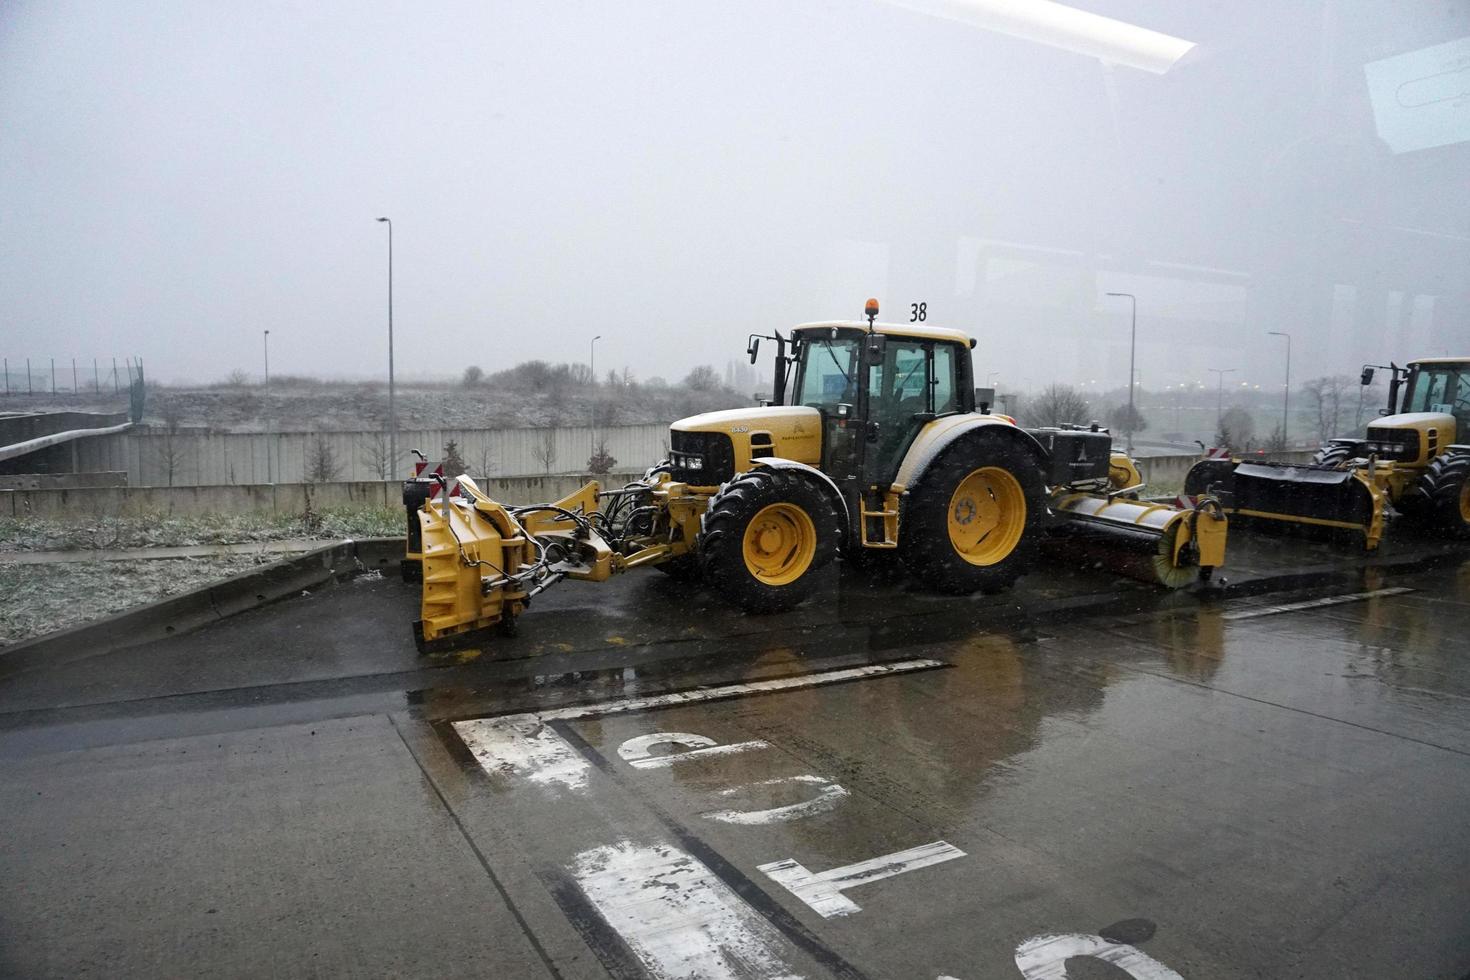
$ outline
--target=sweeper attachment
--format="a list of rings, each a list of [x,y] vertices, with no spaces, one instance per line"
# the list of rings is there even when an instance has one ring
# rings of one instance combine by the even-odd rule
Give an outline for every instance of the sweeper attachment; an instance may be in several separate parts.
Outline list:
[[[1179,588],[1201,581],[1209,581],[1215,569],[1223,565],[1228,520],[1216,499],[1207,496],[1179,507],[1126,498],[1063,490],[1053,498],[1052,507],[1067,518],[1059,523],[1057,537],[1067,542],[1065,546],[1122,575],[1168,588]],[[1065,549],[1053,547],[1053,553],[1060,553]]]
[[[1351,538],[1370,551],[1377,549],[1392,514],[1449,537],[1470,540],[1470,445],[1456,444],[1456,439],[1470,433],[1470,358],[1439,358],[1411,362],[1405,369],[1390,364],[1389,403],[1386,412],[1367,427],[1366,438],[1333,439],[1310,463],[1299,464],[1228,459],[1202,459],[1186,474],[1185,494],[1218,493],[1226,512],[1256,526],[1330,532]],[[1361,380],[1365,386],[1373,382],[1374,366],[1365,366]]]
[[[866,320],[801,324],[787,336],[752,337],[747,351],[754,362],[762,338],[776,342],[774,397],[761,407],[703,414],[672,424],[669,458],[629,485],[605,490],[595,482],[556,502],[523,506],[496,503],[468,478],[429,478],[437,493],[405,485],[405,505],[416,526],[423,572],[422,614],[415,633],[424,645],[492,627],[507,631],[538,593],[564,579],[595,581],[648,564],[680,578],[700,579],[712,592],[751,612],[787,610],[813,593],[821,570],[840,554],[893,553],[925,587],[952,595],[1005,589],[1030,566],[1044,538],[1058,537],[1064,552],[1118,554],[1123,571],[1159,585],[1176,588],[1197,581],[1223,562],[1226,519],[1210,499],[1194,510],[1137,501],[1142,485],[1132,461],[1111,451],[1111,436],[1096,425],[1024,430],[1009,417],[988,412],[988,394],[973,387],[969,337],[955,330],[876,323],[877,303],[870,300]]]

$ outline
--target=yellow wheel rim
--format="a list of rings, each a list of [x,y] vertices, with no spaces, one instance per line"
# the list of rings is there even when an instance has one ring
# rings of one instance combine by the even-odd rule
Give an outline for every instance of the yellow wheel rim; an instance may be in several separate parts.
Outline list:
[[[1005,559],[1020,541],[1026,524],[1027,504],[1021,486],[1011,473],[998,467],[982,467],[971,472],[958,485],[949,504],[947,522],[950,541],[956,552],[969,563],[980,566],[993,565]]]
[[[787,585],[799,579],[810,567],[816,553],[817,537],[813,521],[801,507],[787,503],[776,503],[767,506],[757,513],[747,526],[743,540],[743,553],[746,565],[751,574],[764,584],[774,586]]]

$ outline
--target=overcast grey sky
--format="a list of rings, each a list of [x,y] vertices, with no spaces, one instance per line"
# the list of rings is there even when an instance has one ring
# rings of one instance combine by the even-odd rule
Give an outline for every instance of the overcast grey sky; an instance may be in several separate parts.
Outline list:
[[[9,358],[142,354],[154,377],[208,380],[261,366],[261,330],[271,329],[272,371],[364,376],[386,372],[386,216],[394,218],[398,367],[405,374],[455,374],[469,362],[493,371],[524,359],[581,360],[598,332],[598,365],[672,377],[740,355],[746,333],[813,319],[859,316],[865,296],[879,295],[888,320],[925,300],[931,321],[980,336],[977,371],[999,371],[1003,384],[1127,380],[1127,302],[1099,298],[1110,289],[1139,294],[1139,375],[1148,387],[1201,378],[1210,364],[1279,384],[1279,345],[1265,330],[1292,330],[1299,377],[1470,346],[1470,100],[1417,95],[1394,80],[1459,64],[1453,44],[1433,63],[1387,62],[1388,92],[1408,92],[1388,120],[1396,146],[1384,140],[1364,65],[1470,37],[1470,0],[1191,2],[1180,0],[1085,0],[1074,5],[1198,43],[1172,71],[1159,76],[873,0],[491,4],[57,2],[0,5],[0,347]]]

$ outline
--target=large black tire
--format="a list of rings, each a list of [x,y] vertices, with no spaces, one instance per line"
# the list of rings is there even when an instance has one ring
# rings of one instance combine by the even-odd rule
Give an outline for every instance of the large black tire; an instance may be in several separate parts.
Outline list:
[[[1420,477],[1413,490],[1405,494],[1404,503],[1408,505],[1406,513],[1412,513],[1430,526],[1457,540],[1470,540],[1470,448],[1452,447],[1435,459]]]
[[[1348,460],[1356,457],[1358,453],[1356,444],[1352,444],[1340,442],[1332,442],[1319,448],[1313,457],[1312,464],[1318,466],[1328,466],[1336,468]]]
[[[837,555],[841,539],[841,519],[829,495],[810,478],[795,471],[761,467],[733,479],[716,493],[702,517],[697,546],[699,566],[706,584],[715,594],[749,612],[766,613],[788,610],[805,599],[816,585],[816,573]],[[783,530],[796,537],[782,538]]]
[[[1045,513],[1043,474],[1037,460],[1024,447],[1003,436],[979,432],[944,451],[917,480],[906,501],[900,531],[900,556],[912,575],[932,590],[953,595],[998,591],[1012,585],[1034,562]]]
[[[1204,459],[1195,463],[1187,473],[1183,485],[1183,493],[1188,496],[1196,496],[1207,493],[1213,487],[1218,486],[1224,493],[1233,490],[1235,464],[1229,459]]]

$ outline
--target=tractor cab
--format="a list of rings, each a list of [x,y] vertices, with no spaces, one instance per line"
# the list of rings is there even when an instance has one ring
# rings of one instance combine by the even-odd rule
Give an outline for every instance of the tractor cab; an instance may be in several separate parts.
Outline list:
[[[1459,436],[1470,435],[1470,362],[1458,359],[1426,359],[1412,362],[1408,365],[1402,405],[1398,410],[1403,413],[1430,413],[1452,416]],[[1447,434],[1447,441],[1452,441],[1454,437]]]
[[[790,377],[789,385],[775,393],[778,400],[819,412],[822,438],[821,469],[840,484],[883,488],[893,482],[908,449],[925,424],[945,416],[975,411],[969,352],[973,342],[961,331],[856,321],[830,321],[798,325],[792,332],[786,370],[778,369],[778,380]]]
[[[1365,440],[1334,440],[1334,444],[1354,454],[1373,453],[1381,460],[1417,467],[1427,466],[1443,448],[1470,436],[1470,362],[1459,357],[1413,360],[1405,368],[1389,364],[1390,378],[1388,405],[1368,427]],[[1364,385],[1371,384],[1375,366],[1365,366],[1361,380]]]

